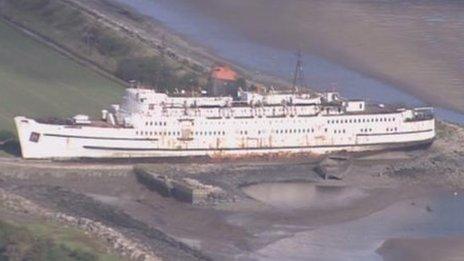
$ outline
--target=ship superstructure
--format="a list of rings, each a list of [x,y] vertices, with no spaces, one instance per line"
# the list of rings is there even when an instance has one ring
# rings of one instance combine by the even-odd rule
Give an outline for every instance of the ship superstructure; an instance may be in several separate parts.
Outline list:
[[[365,101],[343,99],[336,92],[318,93],[288,93],[274,92],[263,94],[254,92],[240,91],[237,98],[227,97],[198,97],[172,96],[149,89],[137,88],[127,88],[121,105],[112,105],[110,109],[102,111],[101,120],[93,121],[83,114],[64,121],[46,121],[20,117],[15,117],[23,158],[133,158],[203,156],[216,157],[289,153],[307,153],[320,154],[337,151],[362,151],[401,147],[431,142],[435,136],[435,120],[430,108],[419,108],[409,109],[383,105],[368,105]]]

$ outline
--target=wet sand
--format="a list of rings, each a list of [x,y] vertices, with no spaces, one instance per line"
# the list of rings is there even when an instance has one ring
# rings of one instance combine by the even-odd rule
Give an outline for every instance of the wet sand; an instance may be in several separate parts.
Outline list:
[[[306,52],[324,57],[330,60],[395,85],[433,105],[464,111],[464,77],[462,73],[464,66],[464,19],[461,15],[464,11],[464,3],[457,1],[429,1],[425,2],[409,1],[300,1],[293,0],[284,2],[276,0],[197,0],[193,1],[178,1],[183,5],[227,25],[245,35],[249,40],[289,50],[301,49]]]
[[[413,238],[406,239],[400,238],[387,240],[378,250],[384,259],[384,261],[409,260],[410,261],[431,261],[440,260],[445,261],[450,260],[464,260],[464,253],[462,250],[464,247],[464,237],[460,236],[454,237],[432,238]]]

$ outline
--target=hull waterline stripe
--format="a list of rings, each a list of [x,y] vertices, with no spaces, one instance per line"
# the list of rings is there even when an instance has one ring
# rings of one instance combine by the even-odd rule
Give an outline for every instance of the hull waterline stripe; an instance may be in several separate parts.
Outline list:
[[[426,129],[428,130],[414,131],[405,132],[387,133],[382,133],[364,134],[357,134],[357,136],[376,136],[393,135],[411,134],[424,133],[433,131],[433,129]]]
[[[158,139],[140,138],[121,138],[103,137],[83,136],[71,135],[51,134],[44,134],[44,136],[54,137],[67,138],[85,139],[100,140],[120,140],[139,141],[158,141]]]
[[[138,138],[122,138],[102,137],[82,136],[72,135],[50,134],[44,134],[44,136],[56,137],[65,138],[87,139],[98,140],[117,140],[138,141],[157,141],[160,139]],[[432,129],[427,129],[429,130],[413,131],[408,132],[386,133],[362,134],[355,134],[358,136],[374,136],[393,135],[412,134],[430,132],[434,130]]]
[[[401,142],[382,143],[362,144],[352,144],[330,145],[302,146],[296,146],[274,147],[260,147],[238,148],[185,148],[179,149],[147,148],[129,148],[113,147],[91,146],[83,146],[84,149],[99,150],[127,151],[174,151],[178,152],[187,151],[226,151],[263,150],[275,150],[298,149],[308,149],[315,148],[313,149],[322,148],[334,148],[341,147],[339,148],[352,147],[358,147],[381,146],[386,146],[402,144],[407,145],[428,143],[433,142],[434,138],[421,141]]]

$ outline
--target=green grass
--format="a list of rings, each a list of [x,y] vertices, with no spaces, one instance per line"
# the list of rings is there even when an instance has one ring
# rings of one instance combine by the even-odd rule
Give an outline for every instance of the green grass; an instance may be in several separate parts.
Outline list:
[[[87,261],[100,260],[104,261],[117,260],[124,260],[118,256],[107,252],[107,247],[101,242],[85,234],[81,231],[74,228],[65,227],[50,223],[35,223],[21,224],[14,222],[6,222],[0,220],[0,260],[61,260],[76,260]]]
[[[79,113],[83,113],[95,116],[99,115],[100,110],[107,106],[120,100],[124,87],[117,83],[108,79],[60,54],[54,50],[0,21],[0,130],[14,131],[13,117],[19,115],[34,117],[42,117],[53,116],[68,117]]]

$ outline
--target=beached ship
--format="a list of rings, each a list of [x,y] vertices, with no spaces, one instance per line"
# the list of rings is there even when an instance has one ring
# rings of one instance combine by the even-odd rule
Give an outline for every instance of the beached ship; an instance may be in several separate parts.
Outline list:
[[[403,108],[379,104],[371,105],[362,100],[350,100],[340,97],[338,93],[332,92],[321,93],[275,92],[260,93],[238,90],[237,97],[171,96],[151,89],[135,88],[127,88],[121,105],[112,105],[110,109],[102,111],[102,117],[98,120],[91,120],[88,116],[80,115],[70,119],[58,121],[42,120],[19,117],[15,118],[23,158],[129,158],[201,156],[216,157],[297,153],[321,154],[338,151],[366,151],[413,146],[432,142],[435,136],[435,120],[431,108]]]

